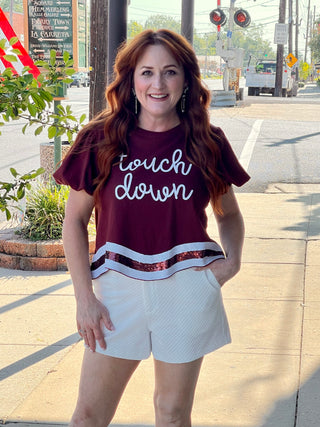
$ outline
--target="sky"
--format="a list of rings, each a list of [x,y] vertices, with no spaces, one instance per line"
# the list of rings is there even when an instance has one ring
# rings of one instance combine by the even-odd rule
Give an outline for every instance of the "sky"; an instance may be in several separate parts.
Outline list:
[[[273,42],[274,36],[274,27],[279,18],[279,0],[235,0],[235,8],[242,8],[248,11],[251,17],[251,22],[263,25],[263,30],[264,38],[270,41],[276,51],[276,46]],[[159,14],[169,15],[180,21],[182,0],[130,0],[130,4],[128,10],[128,19],[144,23],[147,18],[152,15]],[[198,33],[209,33],[217,29],[209,20],[209,13],[217,7],[217,0],[194,0],[194,25]],[[305,47],[305,37],[307,25],[308,0],[297,0],[299,5],[299,18],[301,18],[301,24],[299,28],[299,52],[303,54]],[[310,0],[310,8],[312,15],[314,12],[314,7],[318,2],[318,7],[316,10],[316,18],[320,13],[319,0]],[[230,5],[230,0],[221,0],[221,7],[226,10]],[[293,15],[295,18],[296,0],[293,0]],[[296,31],[294,26],[293,32]],[[286,15],[288,17],[288,10]]]

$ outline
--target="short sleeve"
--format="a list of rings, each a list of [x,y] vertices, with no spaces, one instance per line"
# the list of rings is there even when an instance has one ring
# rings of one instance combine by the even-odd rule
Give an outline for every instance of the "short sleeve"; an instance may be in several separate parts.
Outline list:
[[[83,133],[80,132],[74,144],[58,169],[53,175],[54,178],[57,183],[67,185],[76,191],[85,190],[88,194],[93,195],[96,186],[93,182],[99,173],[97,163],[97,143],[102,136],[93,131],[88,131]]]
[[[229,184],[233,184],[239,187],[245,184],[250,178],[250,177],[241,165],[236,156],[227,138],[221,128],[217,127],[211,126],[213,131],[218,137],[218,144],[220,148],[221,154],[221,158],[218,167],[219,171],[225,180]]]

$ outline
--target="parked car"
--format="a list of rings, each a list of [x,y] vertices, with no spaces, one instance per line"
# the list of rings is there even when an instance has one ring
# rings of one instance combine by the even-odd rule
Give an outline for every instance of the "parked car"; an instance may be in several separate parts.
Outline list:
[[[74,80],[70,83],[70,87],[75,86],[79,88],[81,85],[85,87],[89,86],[89,77],[88,73],[84,72],[78,72],[74,74],[70,77]]]

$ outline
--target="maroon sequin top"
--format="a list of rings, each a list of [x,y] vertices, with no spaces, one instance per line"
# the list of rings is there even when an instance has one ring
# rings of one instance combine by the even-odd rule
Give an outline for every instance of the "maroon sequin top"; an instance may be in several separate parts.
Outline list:
[[[101,204],[96,209],[96,251],[92,263],[92,277],[95,278],[111,269],[140,280],[154,280],[166,278],[178,271],[189,267],[206,265],[215,260],[224,257],[221,247],[207,235],[207,218],[205,210],[209,202],[209,194],[200,169],[189,162],[185,153],[184,134],[181,125],[165,132],[152,132],[138,128],[131,133],[128,140],[129,156],[122,155],[119,164],[113,166],[111,174],[101,194]],[[93,182],[98,173],[96,158],[97,154],[96,142],[103,139],[103,131],[96,131],[84,136],[78,141],[77,149],[68,156],[54,175],[57,183],[69,185],[76,190],[84,190],[92,196],[95,188]],[[213,128],[222,140],[220,144],[222,159],[219,169],[229,184],[242,185],[250,178],[239,163],[227,139],[219,128]]]

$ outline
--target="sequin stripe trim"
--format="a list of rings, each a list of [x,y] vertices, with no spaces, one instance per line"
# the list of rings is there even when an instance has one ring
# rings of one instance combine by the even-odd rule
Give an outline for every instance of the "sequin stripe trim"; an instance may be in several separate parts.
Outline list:
[[[105,252],[104,256],[102,256],[97,260],[92,263],[91,268],[92,272],[100,267],[108,260],[116,262],[130,268],[140,271],[144,271],[151,272],[160,271],[168,269],[179,262],[191,259],[201,259],[207,257],[211,257],[224,256],[222,251],[218,251],[210,249],[204,249],[206,250],[190,251],[182,252],[179,254],[177,254],[167,260],[159,262],[153,263],[145,263],[134,260],[121,254],[109,251]]]

